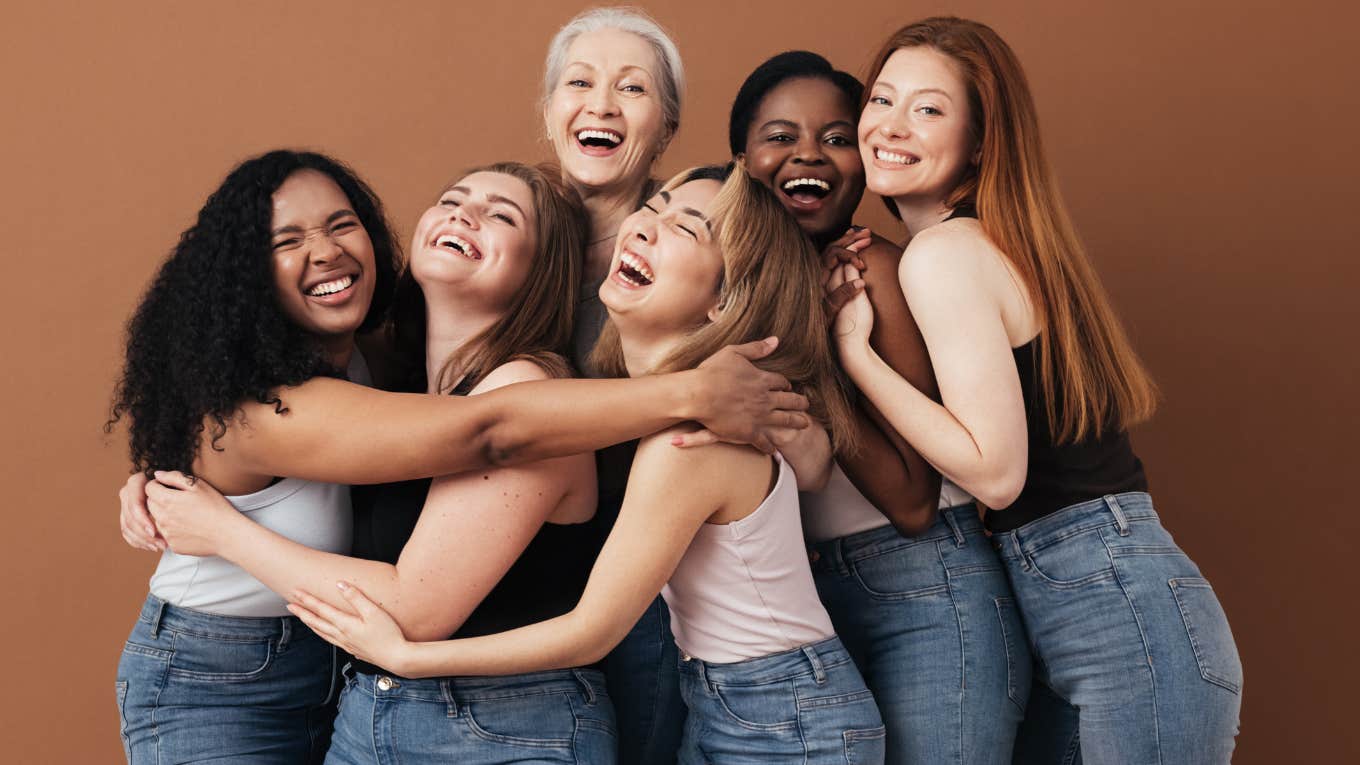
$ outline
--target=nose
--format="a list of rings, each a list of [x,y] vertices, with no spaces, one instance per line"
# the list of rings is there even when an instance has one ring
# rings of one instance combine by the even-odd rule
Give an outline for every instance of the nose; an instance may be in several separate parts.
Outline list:
[[[795,147],[793,158],[795,162],[806,164],[820,164],[826,162],[826,157],[823,144],[817,136],[804,136],[799,139]]]
[[[479,220],[480,216],[479,211],[474,209],[476,206],[475,202],[470,200],[450,210],[450,222],[458,222],[471,229],[476,231],[479,227]]]
[[[903,139],[910,135],[909,121],[906,115],[898,109],[894,109],[884,116],[877,129],[881,136],[892,139]]]
[[[592,89],[587,101],[587,112],[593,116],[602,117],[610,117],[617,116],[619,112],[612,88],[605,86],[599,86]]]
[[[344,251],[334,237],[328,233],[323,233],[314,239],[309,253],[311,262],[320,265],[329,263],[339,258]]]

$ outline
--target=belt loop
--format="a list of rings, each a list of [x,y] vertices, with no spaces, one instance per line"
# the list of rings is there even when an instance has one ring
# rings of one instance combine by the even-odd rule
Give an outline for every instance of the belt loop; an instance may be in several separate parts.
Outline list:
[[[280,620],[281,631],[277,645],[277,650],[281,653],[286,651],[291,638],[291,625],[289,617],[282,617]]]
[[[439,681],[439,688],[446,704],[446,717],[451,718],[458,718],[460,713],[458,703],[453,694],[451,685],[452,681],[446,678]]]
[[[578,669],[572,669],[571,672],[579,684],[585,697],[587,705],[592,706],[596,703],[596,697],[594,689],[582,672]]]
[[[947,524],[950,528],[957,548],[962,548],[966,545],[966,540],[962,530],[957,520],[951,511],[947,510],[942,513]]]
[[[708,669],[706,663],[702,660],[697,658],[693,660],[698,673],[703,685],[710,695],[716,695],[717,691],[708,674]]]
[[[1130,526],[1115,495],[1105,495],[1103,498],[1115,519],[1120,536],[1128,536],[1130,532]]]
[[[816,682],[820,685],[826,682],[827,678],[824,666],[819,656],[811,645],[805,645],[801,649],[809,661],[813,669]]]
[[[162,600],[158,600],[158,604],[151,621],[151,638],[158,638],[161,623],[166,608],[168,604]]]

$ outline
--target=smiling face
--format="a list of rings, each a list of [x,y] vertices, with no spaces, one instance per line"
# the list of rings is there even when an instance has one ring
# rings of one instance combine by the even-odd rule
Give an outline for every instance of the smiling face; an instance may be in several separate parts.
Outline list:
[[[803,231],[815,239],[844,232],[864,192],[863,167],[856,142],[854,106],[837,86],[822,78],[796,78],[783,82],[768,93],[759,104],[747,133],[745,157],[747,172],[775,191],[782,204],[794,215]]]
[[[411,246],[410,261],[413,275],[429,300],[450,290],[464,300],[474,299],[479,307],[502,311],[522,286],[532,266],[536,245],[536,224],[531,190],[525,182],[507,174],[483,171],[470,174],[449,187],[418,221]]]
[[[708,211],[722,184],[713,180],[696,180],[657,194],[621,224],[609,276],[600,289],[600,298],[619,327],[655,335],[685,333],[706,322],[717,306],[719,285],[724,266],[723,255],[714,235]]]
[[[272,195],[271,241],[273,278],[277,297],[285,314],[305,330],[325,340],[349,341],[368,313],[376,281],[374,249],[368,233],[353,210],[351,201],[331,177],[314,170],[301,170],[290,175]]]
[[[547,132],[565,176],[582,187],[600,190],[625,189],[641,185],[648,178],[653,161],[663,152],[669,137],[658,92],[658,63],[653,47],[640,36],[614,28],[581,33],[567,49],[567,62],[543,109]]]
[[[871,89],[859,123],[859,142],[869,191],[900,200],[911,198],[942,202],[963,178],[977,151],[976,138],[970,134],[971,116],[967,86],[955,63],[945,55],[927,46],[897,49],[887,60]]]

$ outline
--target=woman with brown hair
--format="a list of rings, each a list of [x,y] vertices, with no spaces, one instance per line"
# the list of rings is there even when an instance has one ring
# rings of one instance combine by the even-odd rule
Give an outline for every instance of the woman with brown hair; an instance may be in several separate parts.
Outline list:
[[[752,757],[812,763],[882,762],[884,733],[878,710],[819,601],[803,549],[794,471],[780,455],[772,459],[746,446],[723,444],[683,450],[672,447],[690,428],[666,429],[642,440],[630,473],[623,508],[576,608],[557,618],[493,636],[436,643],[408,642],[392,619],[351,585],[342,586],[357,616],[303,594],[294,611],[324,636],[352,653],[416,677],[449,673],[491,674],[574,666],[599,660],[620,640],[659,591],[671,607],[688,715],[680,754],[682,763],[750,761]],[[779,331],[780,350],[761,363],[795,381],[840,449],[851,450],[850,407],[839,385],[820,309],[821,294],[815,252],[770,190],[732,166],[682,172],[624,222],[601,296],[611,315],[593,358],[606,371],[642,376],[689,367],[720,344]]]
[[[858,131],[869,189],[884,196],[912,236],[897,270],[901,287],[929,350],[940,393],[938,403],[884,365],[868,341],[875,317],[865,298],[856,296],[837,315],[835,331],[843,367],[894,428],[946,477],[990,507],[985,518],[1013,586],[1042,683],[1078,709],[1079,731],[1026,731],[1072,754],[1078,745],[1084,763],[1229,761],[1240,708],[1241,665],[1225,615],[1208,583],[1159,522],[1126,430],[1152,415],[1156,389],[1124,333],[1066,214],[1041,148],[1035,108],[1020,64],[1004,40],[983,24],[955,18],[931,18],[905,27],[890,37],[875,60]],[[838,265],[828,289],[859,277],[854,265]]]

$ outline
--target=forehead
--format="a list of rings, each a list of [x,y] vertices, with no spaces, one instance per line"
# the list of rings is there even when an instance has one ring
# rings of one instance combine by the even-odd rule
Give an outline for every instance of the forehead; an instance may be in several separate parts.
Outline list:
[[[668,191],[670,199],[666,206],[680,206],[689,207],[704,211],[718,194],[721,188],[721,184],[714,180],[702,179],[685,183]]]
[[[326,174],[315,170],[307,169],[295,172],[286,178],[272,196],[273,217],[275,225],[285,225],[300,219],[314,217],[324,218],[337,210],[351,208],[351,202],[336,182]]]
[[[628,67],[638,67],[655,76],[658,68],[655,51],[650,43],[636,34],[618,29],[602,29],[580,33],[567,49],[567,66],[582,63],[600,70],[613,72]]]
[[[498,195],[511,199],[527,211],[530,207],[532,194],[528,184],[516,177],[503,173],[487,171],[478,171],[470,174],[451,184],[450,188],[457,186],[465,187],[473,196]]]
[[[825,78],[799,77],[782,82],[766,94],[756,110],[753,126],[757,127],[771,120],[785,120],[819,127],[831,122],[840,121],[854,122],[856,105],[851,104],[847,95]]]
[[[888,58],[876,82],[890,85],[900,92],[924,88],[938,88],[950,93],[961,94],[965,89],[965,82],[957,64],[952,58],[930,47],[920,46],[898,49]]]

